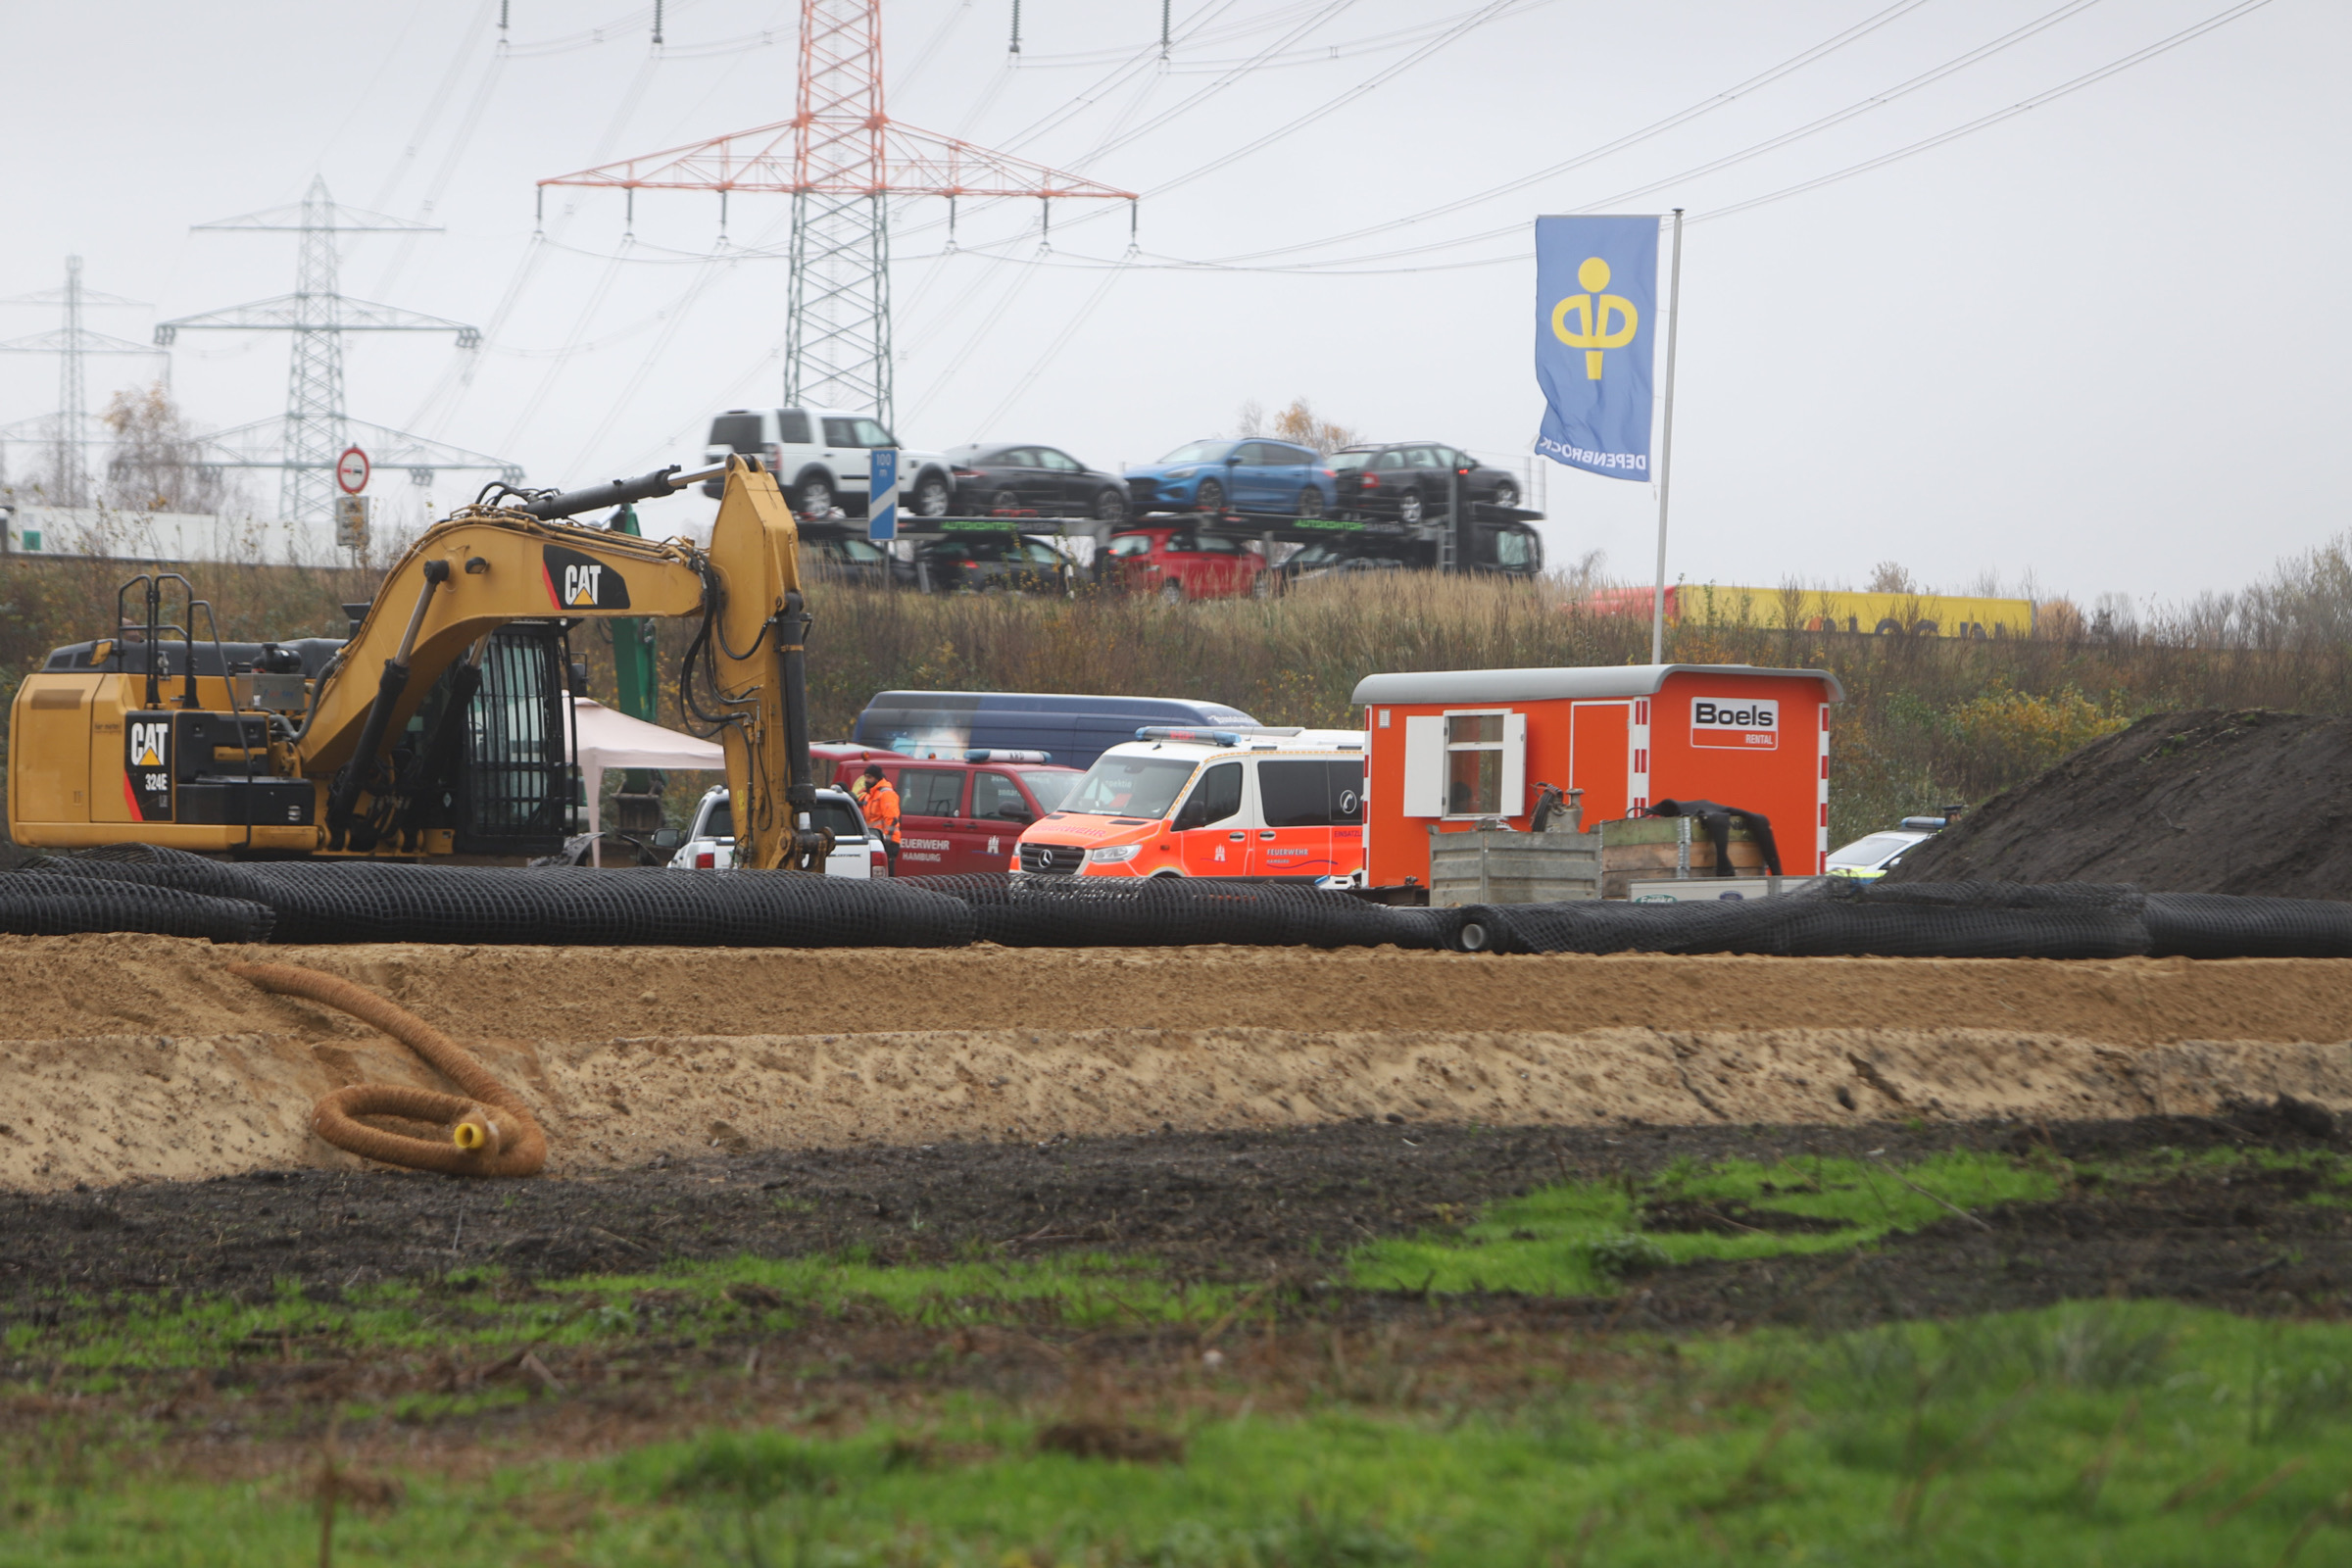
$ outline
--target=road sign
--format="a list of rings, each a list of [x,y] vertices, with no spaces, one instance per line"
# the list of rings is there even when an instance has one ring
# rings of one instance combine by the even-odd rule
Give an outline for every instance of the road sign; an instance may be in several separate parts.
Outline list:
[[[869,541],[879,543],[895,540],[898,531],[899,452],[894,449],[869,450],[868,499],[867,510]]]
[[[369,460],[364,452],[355,446],[344,451],[339,458],[336,467],[336,479],[339,487],[347,495],[356,496],[365,490],[370,475]]]
[[[369,498],[358,495],[346,495],[335,498],[335,542],[337,547],[365,554],[368,547],[370,507]]]

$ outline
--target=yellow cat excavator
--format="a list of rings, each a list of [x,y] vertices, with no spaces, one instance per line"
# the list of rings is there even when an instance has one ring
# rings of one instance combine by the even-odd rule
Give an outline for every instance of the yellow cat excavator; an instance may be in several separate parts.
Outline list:
[[[742,866],[822,869],[830,836],[815,829],[804,677],[808,615],[799,587],[797,527],[772,475],[742,456],[719,467],[684,474],[676,467],[565,494],[497,487],[428,529],[393,567],[348,638],[224,644],[185,576],[143,572],[121,588],[114,634],[54,651],[15,695],[9,745],[8,816],[17,844],[64,849],[138,842],[211,854],[497,860],[554,852],[568,829],[574,789],[572,721],[564,699],[571,628],[593,618],[668,615],[698,618],[679,687],[684,710],[721,735]],[[662,496],[712,477],[724,485],[709,549],[679,539],[659,543],[570,518]]]

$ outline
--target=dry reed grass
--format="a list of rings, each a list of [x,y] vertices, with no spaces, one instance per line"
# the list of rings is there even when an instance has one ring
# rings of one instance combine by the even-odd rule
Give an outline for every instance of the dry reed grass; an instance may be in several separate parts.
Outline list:
[[[1086,592],[1071,600],[982,594],[929,596],[820,579],[810,584],[812,732],[845,738],[870,694],[888,688],[1107,692],[1191,697],[1230,703],[1269,722],[1345,726],[1360,721],[1348,701],[1356,681],[1369,671],[1638,662],[1647,659],[1647,622],[1579,608],[1591,573],[1521,583],[1411,573],[1371,573],[1311,584],[1281,598],[1163,606],[1151,599]],[[1690,623],[1669,631],[1670,661],[1827,668],[1846,687],[1833,734],[1833,843],[1946,802],[1977,801],[2031,776],[2080,745],[2147,712],[2201,708],[2352,711],[2352,554],[2341,541],[2286,563],[2256,586],[2127,619],[2049,607],[2040,636],[2012,642],[1885,638],[1754,625]],[[0,678],[10,688],[53,647],[107,632],[122,562],[0,561]],[[185,567],[231,639],[338,633],[341,603],[368,596],[375,573],[202,564]],[[660,626],[660,722],[682,728],[674,676],[693,628],[676,620]],[[573,634],[597,694],[613,690],[610,628],[592,624]],[[673,782],[672,807],[681,808],[709,781],[690,775]]]

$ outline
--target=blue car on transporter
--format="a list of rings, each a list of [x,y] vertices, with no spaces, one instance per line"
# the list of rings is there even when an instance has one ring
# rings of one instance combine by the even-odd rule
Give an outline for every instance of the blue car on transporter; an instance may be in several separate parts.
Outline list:
[[[1317,517],[1334,514],[1338,477],[1319,453],[1291,443],[1254,438],[1189,442],[1154,464],[1126,469],[1132,512],[1224,512],[1230,510]]]

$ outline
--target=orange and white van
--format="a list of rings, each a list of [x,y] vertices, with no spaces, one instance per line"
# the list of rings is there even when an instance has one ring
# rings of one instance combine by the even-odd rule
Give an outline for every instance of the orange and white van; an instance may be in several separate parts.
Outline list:
[[[1106,750],[1053,811],[1021,833],[1013,869],[1034,873],[1128,877],[1217,877],[1306,880],[1333,887],[1360,882],[1363,870],[1364,733],[1356,730],[1145,727],[1135,740]]]

